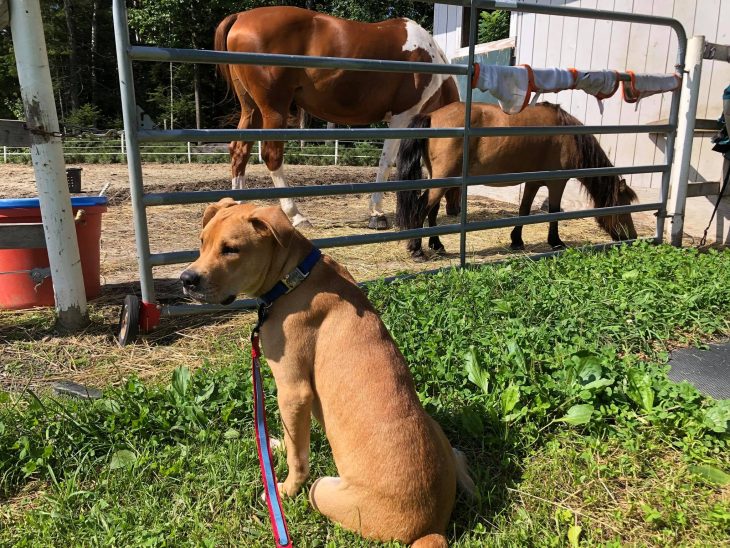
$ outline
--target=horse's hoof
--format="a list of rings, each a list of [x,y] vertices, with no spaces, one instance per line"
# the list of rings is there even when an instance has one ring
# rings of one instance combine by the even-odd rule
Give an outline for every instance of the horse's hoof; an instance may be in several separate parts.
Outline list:
[[[556,244],[550,244],[552,248],[552,250],[558,251],[559,250],[563,250],[567,248],[566,244],[562,243],[564,242],[560,242]]]
[[[513,243],[510,245],[510,249],[514,251],[522,251],[526,248],[525,247],[524,243]]]
[[[427,258],[425,254],[421,251],[417,252],[413,252],[411,256],[414,262],[421,263],[426,262]]]
[[[461,210],[460,206],[449,207],[448,203],[446,209],[446,214],[449,216],[456,216],[460,214]]]
[[[292,223],[297,229],[305,229],[314,228],[310,221],[306,218],[302,216],[296,216]]]
[[[433,250],[436,253],[441,254],[445,253],[445,248],[443,244],[439,242],[438,244],[429,243],[429,248]]]
[[[390,228],[386,215],[374,215],[370,217],[368,227],[369,229],[378,230],[386,230]]]

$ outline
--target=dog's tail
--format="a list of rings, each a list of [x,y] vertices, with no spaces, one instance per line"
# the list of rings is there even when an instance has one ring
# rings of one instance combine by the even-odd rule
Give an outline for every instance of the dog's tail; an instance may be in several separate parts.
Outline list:
[[[456,472],[457,482],[458,486],[471,498],[476,497],[477,489],[475,484],[469,473],[467,460],[464,454],[460,451],[452,447]]]

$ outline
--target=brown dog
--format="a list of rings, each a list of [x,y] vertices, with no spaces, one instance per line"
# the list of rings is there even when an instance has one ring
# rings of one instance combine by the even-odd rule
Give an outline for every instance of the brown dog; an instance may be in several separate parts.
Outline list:
[[[275,378],[287,452],[288,476],[279,487],[283,495],[295,496],[309,475],[310,417],[312,413],[326,431],[340,477],[317,478],[310,491],[310,503],[329,518],[366,537],[383,541],[398,540],[419,547],[446,546],[445,532],[454,502],[457,479],[468,490],[474,490],[462,455],[453,450],[438,424],[426,414],[418,400],[407,364],[381,320],[348,271],[325,255],[302,284],[273,303],[261,333],[264,353]],[[279,206],[258,208],[225,199],[205,209],[199,258],[181,276],[186,294],[208,303],[230,303],[239,292],[259,297],[297,267],[312,249],[312,244],[294,228]]]

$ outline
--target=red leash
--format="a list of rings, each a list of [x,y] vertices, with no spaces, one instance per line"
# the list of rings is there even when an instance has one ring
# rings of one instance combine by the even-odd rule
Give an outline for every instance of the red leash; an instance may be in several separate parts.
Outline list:
[[[265,412],[264,399],[260,368],[260,361],[261,351],[259,346],[258,325],[252,333],[251,340],[253,386],[254,402],[254,423],[259,462],[271,524],[277,548],[294,548],[289,534],[279,491],[272,458]]]
[[[308,276],[321,257],[321,251],[314,246],[301,263],[284,278],[275,284],[273,288],[263,295],[259,297],[258,320],[251,333],[252,368],[254,395],[255,422],[254,423],[259,462],[271,524],[277,548],[293,548],[287,526],[274,469],[265,414],[264,397],[261,378],[260,365],[261,350],[259,344],[259,331],[267,316],[268,310],[276,299],[289,293],[301,284]]]

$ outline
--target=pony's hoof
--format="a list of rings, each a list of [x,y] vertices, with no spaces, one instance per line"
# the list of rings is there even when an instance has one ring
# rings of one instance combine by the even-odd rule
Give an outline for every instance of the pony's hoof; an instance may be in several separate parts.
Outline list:
[[[439,242],[438,244],[429,243],[429,248],[433,250],[435,253],[439,254],[443,254],[445,253],[445,249],[444,245]]]
[[[427,258],[425,254],[421,251],[415,253],[414,254],[413,252],[411,256],[413,261],[418,263],[422,263],[427,261]]]
[[[386,230],[390,228],[386,215],[372,215],[369,220],[368,228],[374,230]]]
[[[300,229],[306,229],[313,228],[313,226],[309,220],[305,217],[301,216],[296,216],[292,223],[295,228]]]
[[[510,245],[510,249],[514,251],[521,251],[525,250],[525,244],[523,243],[513,243]]]

